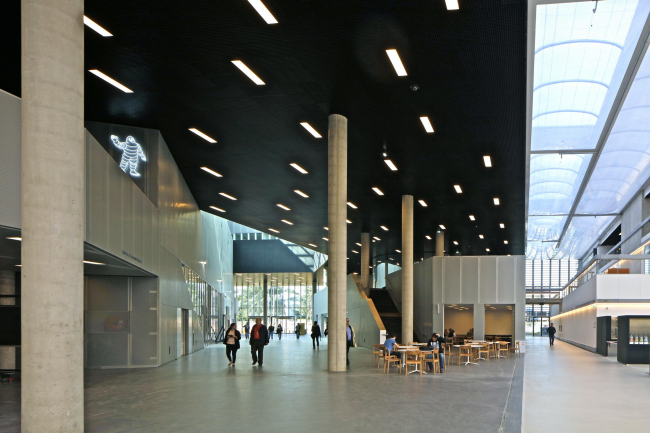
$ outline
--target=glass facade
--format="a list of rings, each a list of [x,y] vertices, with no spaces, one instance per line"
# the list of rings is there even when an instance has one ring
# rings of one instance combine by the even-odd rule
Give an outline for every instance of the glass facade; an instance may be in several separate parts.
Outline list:
[[[197,316],[200,329],[203,334],[205,344],[213,343],[221,328],[224,318],[221,313],[224,300],[223,295],[218,292],[218,290],[209,284],[195,272],[184,264],[182,264],[182,268],[187,286],[192,300],[193,310]]]

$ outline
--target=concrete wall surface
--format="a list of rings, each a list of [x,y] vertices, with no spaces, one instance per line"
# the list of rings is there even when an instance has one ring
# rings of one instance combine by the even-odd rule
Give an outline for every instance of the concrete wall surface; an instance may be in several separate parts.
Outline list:
[[[596,324],[597,310],[595,306],[594,307],[580,308],[570,312],[551,317],[551,320],[558,331],[556,337],[591,351],[595,351],[597,342],[597,334]]]

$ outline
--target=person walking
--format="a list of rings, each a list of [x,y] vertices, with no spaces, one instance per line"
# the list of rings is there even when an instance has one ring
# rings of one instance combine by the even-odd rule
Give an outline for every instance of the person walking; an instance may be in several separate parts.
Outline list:
[[[249,328],[248,321],[244,326],[245,334],[245,338],[248,339],[249,339]]]
[[[268,328],[269,333],[270,337],[270,339],[273,339],[274,330],[276,329],[274,327],[271,323],[270,326]]]
[[[232,323],[226,332],[223,342],[226,346],[226,354],[229,362],[228,366],[235,366],[236,358],[236,354],[240,347],[241,333],[237,329],[236,323]]]
[[[269,335],[266,326],[262,324],[261,318],[255,318],[255,324],[252,329],[250,341],[253,365],[259,364],[259,366],[263,366],[263,355],[264,347],[269,344]]]
[[[349,351],[350,347],[357,347],[354,329],[350,324],[349,318],[347,319],[346,320],[346,341],[347,339],[346,346],[346,364],[350,366],[349,355]]]
[[[296,333],[296,337],[298,340],[301,333],[301,325],[299,322],[296,326],[295,333]]]
[[[554,342],[556,330],[553,323],[552,322],[547,330],[547,332],[549,336],[549,341],[551,346],[554,345]]]
[[[279,340],[281,340],[281,338],[283,330],[281,323],[278,323],[278,325],[276,329],[276,332]]]
[[[314,323],[311,329],[311,336],[313,345],[313,349],[316,350],[317,345],[319,350],[319,341],[322,335],[321,336],[321,331],[320,327],[317,322],[318,321],[314,321]]]

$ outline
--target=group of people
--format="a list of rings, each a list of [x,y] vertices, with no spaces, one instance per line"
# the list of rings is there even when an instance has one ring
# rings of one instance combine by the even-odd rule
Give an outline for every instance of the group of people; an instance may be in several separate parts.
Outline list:
[[[440,372],[444,373],[445,358],[444,357],[444,345],[446,342],[446,338],[437,333],[433,333],[426,346],[419,349],[422,351],[430,351],[432,352],[425,357],[428,359],[434,359],[434,356],[440,360]],[[400,360],[402,357],[402,353],[398,351],[400,346],[396,341],[397,336],[393,335],[385,340],[384,345],[385,353],[398,357]],[[434,367],[432,362],[427,362],[429,371],[433,370]],[[437,349],[439,351],[436,355],[433,351]],[[445,334],[447,335],[447,330],[445,330]]]

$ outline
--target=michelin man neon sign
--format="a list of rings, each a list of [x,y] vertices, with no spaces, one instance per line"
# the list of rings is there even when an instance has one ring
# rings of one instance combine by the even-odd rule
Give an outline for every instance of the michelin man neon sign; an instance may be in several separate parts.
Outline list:
[[[117,136],[111,134],[111,140],[116,147],[123,150],[123,152],[120,164],[120,168],[126,173],[128,167],[130,170],[130,175],[134,177],[140,177],[141,175],[137,171],[139,159],[146,163],[146,158],[140,145],[135,140],[133,136],[128,136],[125,142],[120,142]]]

